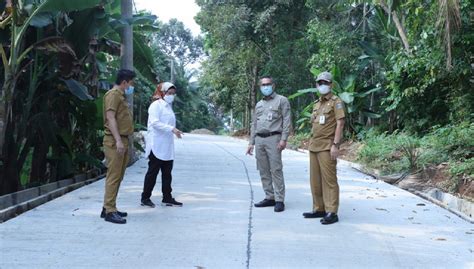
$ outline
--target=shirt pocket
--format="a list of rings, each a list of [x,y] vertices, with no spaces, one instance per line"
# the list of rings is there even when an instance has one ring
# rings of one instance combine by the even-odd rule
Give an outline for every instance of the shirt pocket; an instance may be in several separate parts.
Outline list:
[[[316,108],[315,107],[312,111],[311,117],[311,121],[312,123],[316,123],[318,118],[318,109]]]
[[[334,106],[329,105],[325,106],[322,110],[322,112],[326,117],[331,114],[334,113],[333,108],[333,107]]]
[[[261,120],[262,116],[264,113],[264,107],[261,105],[257,105],[256,108],[255,112],[256,114],[256,118],[257,120]]]
[[[270,114],[271,112],[272,116],[271,116],[273,120],[275,119],[279,119],[281,116],[280,110],[277,108],[273,108],[273,106],[269,111]]]

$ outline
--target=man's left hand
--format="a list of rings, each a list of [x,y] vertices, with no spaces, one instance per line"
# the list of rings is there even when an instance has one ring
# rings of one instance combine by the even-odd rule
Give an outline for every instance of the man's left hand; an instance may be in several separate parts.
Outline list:
[[[337,158],[339,155],[339,149],[334,145],[333,144],[330,151],[331,159],[333,160],[337,160]]]
[[[277,149],[278,147],[278,150],[282,151],[283,150],[286,148],[287,142],[282,140],[278,143]]]

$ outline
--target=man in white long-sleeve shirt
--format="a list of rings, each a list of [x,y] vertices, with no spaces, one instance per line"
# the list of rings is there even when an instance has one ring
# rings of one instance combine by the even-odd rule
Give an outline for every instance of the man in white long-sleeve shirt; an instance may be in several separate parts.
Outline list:
[[[176,87],[167,81],[158,85],[157,89],[153,97],[154,100],[148,110],[148,121],[147,125],[146,148],[145,154],[149,159],[148,170],[145,177],[143,191],[141,197],[141,205],[152,207],[156,206],[151,200],[152,192],[156,182],[157,176],[161,169],[162,177],[162,204],[168,206],[182,206],[182,204],[174,199],[171,194],[172,190],[171,186],[172,178],[171,172],[172,172],[174,156],[174,136],[181,138],[182,132],[176,128],[176,118],[172,108],[172,104],[176,91]]]

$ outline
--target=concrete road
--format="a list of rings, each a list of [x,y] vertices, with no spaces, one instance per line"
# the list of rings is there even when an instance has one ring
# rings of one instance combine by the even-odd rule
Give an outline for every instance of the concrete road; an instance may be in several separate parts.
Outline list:
[[[288,150],[284,151],[284,170],[287,190],[286,211],[274,214],[273,208],[255,208],[251,205],[264,197],[254,159],[244,154],[248,142],[225,137],[194,135],[187,135],[175,145],[177,152],[173,177],[173,192],[177,200],[184,202],[183,208],[158,207],[153,209],[140,206],[140,195],[148,161],[142,159],[128,169],[118,198],[119,209],[129,212],[127,225],[111,224],[99,218],[103,196],[104,180],[87,186],[61,197],[0,225],[0,268],[217,268],[474,268],[473,245],[474,226],[447,211],[403,190],[369,178],[340,163],[338,168],[341,190],[340,223],[323,227],[317,219],[303,219],[301,213],[311,209],[311,197],[308,179],[308,154]],[[157,203],[162,199],[159,180],[152,198]]]

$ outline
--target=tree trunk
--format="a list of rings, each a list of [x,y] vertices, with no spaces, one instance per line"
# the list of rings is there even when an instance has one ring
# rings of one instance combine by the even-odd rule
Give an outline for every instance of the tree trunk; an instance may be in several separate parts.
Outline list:
[[[12,132],[8,132],[5,136],[4,153],[5,153],[4,158],[3,165],[0,177],[0,195],[5,194],[12,193],[20,190],[20,176],[18,168],[18,151],[16,146],[11,144],[14,140]],[[5,129],[12,127],[6,124]]]
[[[45,183],[45,175],[47,164],[47,156],[49,148],[49,146],[42,140],[44,139],[40,139],[35,143],[36,145],[33,151],[31,168],[30,177],[30,182],[38,182],[42,184]]]
[[[233,109],[231,109],[230,114],[230,132],[233,133],[234,133],[234,120]]]
[[[5,140],[6,119],[6,106],[5,102],[2,97],[2,100],[0,100],[0,160],[2,160],[3,154],[3,147]]]
[[[400,20],[396,11],[395,10],[391,10],[385,2],[386,1],[381,0],[380,3],[381,6],[388,15],[392,17],[392,21],[394,22],[406,52],[410,53],[410,49],[408,39],[406,35],[406,32]]]
[[[121,49],[121,68],[123,69],[134,70],[133,61],[133,31],[132,24],[127,23],[123,28],[121,39],[122,40]],[[133,0],[121,0],[121,16],[122,20],[126,21],[130,21],[133,17]],[[130,163],[136,162],[136,157],[134,153],[133,140],[133,136],[129,138],[129,151]],[[127,95],[127,100],[130,109],[132,113],[132,120],[133,118],[133,94],[131,95]]]
[[[170,58],[170,82],[174,84],[175,82],[175,74],[174,59],[172,58]]]
[[[258,67],[256,63],[252,71],[252,84],[250,88],[249,97],[250,102],[249,105],[249,110],[250,112],[248,124],[248,131],[250,135],[251,121],[252,121],[255,110],[256,102],[256,91],[258,80]]]
[[[374,111],[375,95],[375,93],[371,93],[370,98],[369,110],[372,111]],[[366,126],[369,127],[373,127],[374,125],[374,119],[373,119],[369,117],[368,118]]]
[[[1,88],[0,97],[0,156],[2,160],[6,154],[4,151],[4,146],[6,139],[6,132],[11,110],[11,102],[13,90],[16,85],[14,78],[9,72],[5,72],[5,79],[4,84]]]
[[[395,131],[396,125],[396,114],[395,110],[393,110],[389,112],[389,133],[393,133]]]
[[[446,12],[445,17],[446,15],[445,28],[445,33],[446,51],[447,55],[446,56],[446,68],[449,72],[452,68],[452,58],[451,39],[451,29],[450,20],[449,16],[448,7],[446,7]]]
[[[363,34],[362,38],[365,42],[366,37],[367,19],[366,19],[368,11],[367,13],[367,11],[368,7],[367,9],[368,4],[366,3],[364,3],[363,6],[363,30],[362,28]]]

